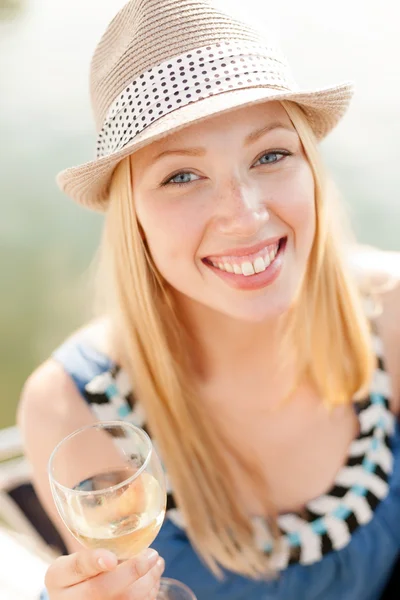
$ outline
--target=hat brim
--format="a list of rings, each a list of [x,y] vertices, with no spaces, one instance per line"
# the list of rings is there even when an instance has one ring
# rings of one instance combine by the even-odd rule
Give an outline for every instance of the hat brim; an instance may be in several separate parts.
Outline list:
[[[57,182],[62,191],[78,203],[90,209],[103,212],[107,209],[110,182],[114,169],[123,158],[137,151],[144,146],[163,137],[216,114],[267,101],[278,100],[292,100],[302,107],[317,138],[321,140],[334,128],[346,112],[353,95],[353,83],[346,82],[337,86],[310,91],[284,92],[266,87],[243,88],[213,95],[181,107],[162,117],[150,125],[123,148],[105,157],[63,170],[57,176]]]

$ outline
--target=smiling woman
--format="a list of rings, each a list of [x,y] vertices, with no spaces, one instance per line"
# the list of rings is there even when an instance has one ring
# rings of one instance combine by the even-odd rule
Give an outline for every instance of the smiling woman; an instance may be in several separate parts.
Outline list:
[[[399,335],[386,332],[399,315],[384,299],[380,319],[370,318],[363,303],[372,290],[364,284],[362,292],[346,255],[332,183],[323,166],[318,145],[344,114],[351,96],[351,85],[344,84],[323,90],[301,92],[294,83],[285,60],[260,34],[205,2],[133,0],[116,16],[96,51],[92,66],[94,108],[98,124],[97,159],[59,174],[58,182],[78,203],[106,212],[98,275],[98,295],[102,305],[101,320],[73,336],[28,380],[19,415],[42,501],[66,537],[71,552],[79,547],[64,531],[52,504],[43,468],[54,445],[73,430],[95,420],[128,419],[147,430],[157,445],[168,473],[167,519],[153,545],[166,560],[166,573],[188,583],[199,600],[317,598],[380,599],[400,550],[400,477],[400,429],[394,418],[399,405],[400,379],[395,358]],[[51,600],[58,600],[70,586],[84,599],[87,581],[100,593],[104,575],[86,569],[78,583],[67,560],[60,559],[51,572]],[[131,598],[155,598],[145,576],[129,585]],[[90,560],[79,552],[73,560]]]

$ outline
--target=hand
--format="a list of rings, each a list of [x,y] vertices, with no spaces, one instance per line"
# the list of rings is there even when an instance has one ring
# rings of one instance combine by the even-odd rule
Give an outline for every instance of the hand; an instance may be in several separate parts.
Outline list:
[[[45,581],[50,600],[155,600],[159,589],[160,580],[165,564],[156,551],[148,549],[139,555],[120,564],[114,554],[106,550],[84,550],[70,555],[57,558],[47,571]]]

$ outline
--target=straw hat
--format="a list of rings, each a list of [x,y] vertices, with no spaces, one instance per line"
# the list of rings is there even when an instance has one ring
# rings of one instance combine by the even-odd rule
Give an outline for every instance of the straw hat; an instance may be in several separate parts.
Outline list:
[[[344,83],[333,87],[308,91],[298,89],[284,55],[260,32],[213,6],[210,0],[132,0],[125,5],[111,22],[96,49],[91,64],[91,100],[98,133],[96,158],[88,163],[64,170],[56,178],[62,190],[77,202],[91,209],[104,211],[107,207],[109,185],[113,171],[120,160],[144,146],[187,125],[219,113],[268,100],[293,100],[302,107],[318,139],[325,137],[335,126],[344,114],[352,96],[352,84]]]

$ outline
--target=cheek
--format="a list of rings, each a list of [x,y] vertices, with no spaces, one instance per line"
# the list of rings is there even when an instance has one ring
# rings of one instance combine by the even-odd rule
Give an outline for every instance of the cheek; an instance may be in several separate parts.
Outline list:
[[[315,233],[316,220],[315,199],[315,186],[312,172],[308,164],[304,162],[303,164],[295,169],[290,173],[286,171],[278,203],[276,206],[277,215],[292,231],[296,248],[307,253],[310,250]]]
[[[187,265],[193,265],[193,261],[201,241],[207,217],[199,205],[186,198],[173,199],[173,201],[163,198],[161,202],[154,199],[149,199],[145,202],[137,202],[137,216],[145,235],[151,254],[156,265],[163,276],[169,279],[169,273],[173,270],[183,271]]]

